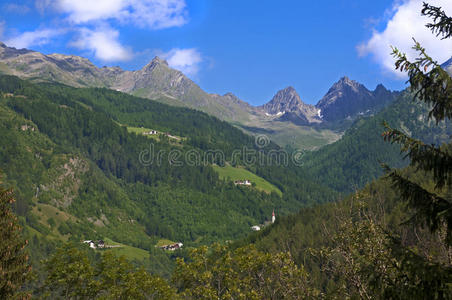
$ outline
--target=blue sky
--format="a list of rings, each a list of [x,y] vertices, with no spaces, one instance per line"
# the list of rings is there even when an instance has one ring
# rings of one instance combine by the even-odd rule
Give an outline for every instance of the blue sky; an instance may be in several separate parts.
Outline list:
[[[190,0],[24,0],[10,1],[0,0],[0,40],[11,46],[19,48],[24,47],[46,53],[58,53],[71,54],[87,57],[98,66],[108,66],[117,65],[129,70],[139,69],[157,55],[167,59],[171,66],[181,70],[208,92],[221,94],[232,92],[244,100],[256,105],[266,102],[280,89],[290,85],[296,88],[303,100],[308,103],[316,103],[334,82],[345,75],[364,84],[371,90],[380,82],[390,89],[402,89],[405,85],[405,78],[393,71],[389,45],[397,45],[410,55],[411,35],[423,43],[440,62],[452,56],[452,45],[450,41],[438,41],[422,25],[427,20],[419,14],[422,1],[414,0],[388,0],[370,1],[356,0],[302,1],[230,0],[226,1]],[[432,4],[442,5],[447,12],[452,11],[452,0],[431,0]]]

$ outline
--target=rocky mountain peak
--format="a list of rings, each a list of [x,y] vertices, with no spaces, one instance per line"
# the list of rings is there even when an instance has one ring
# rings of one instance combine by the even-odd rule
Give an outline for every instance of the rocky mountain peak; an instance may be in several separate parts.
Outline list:
[[[315,122],[320,122],[317,112],[317,110],[313,105],[305,104],[301,99],[299,95],[293,87],[289,86],[277,92],[271,101],[260,107],[267,116],[273,117],[277,116],[279,121],[289,121],[296,124],[303,125],[309,124]]]
[[[297,93],[295,89],[291,86],[289,86],[285,88],[279,91],[279,92],[292,93]]]
[[[339,83],[351,85],[354,81],[352,80],[347,76],[344,76],[340,78],[338,82]]]
[[[373,92],[374,96],[386,95],[390,93],[392,92],[388,90],[384,85],[380,84],[378,84]]]
[[[362,115],[369,114],[392,100],[394,96],[392,92],[388,90],[381,84],[378,85],[374,91],[370,91],[363,85],[344,76],[330,88],[326,95],[318,102],[316,106],[319,110],[324,120],[330,121],[334,121],[348,118],[352,118],[357,115]]]
[[[299,95],[295,89],[291,86],[290,86],[278,91],[271,101],[285,103],[289,105],[296,105],[301,104],[303,103]]]
[[[164,60],[157,56],[155,56],[152,60],[152,61],[148,63],[148,64],[143,67],[143,70],[151,70],[158,66],[162,66],[163,65],[168,67],[168,64],[166,60]]]
[[[155,56],[151,62],[153,63],[164,64],[168,66],[168,64],[166,60],[159,58],[161,57]]]
[[[365,87],[361,84],[356,81],[352,80],[346,76],[343,77],[331,87],[330,91],[339,90],[341,90],[345,88],[350,88],[356,91],[363,88],[365,89]]]
[[[287,111],[294,111],[298,110],[298,107],[304,105],[299,95],[293,87],[290,86],[278,91],[272,99],[267,103],[263,107],[264,111],[269,114],[276,114],[281,113]]]
[[[0,48],[6,48],[7,47],[4,43],[0,41]]]
[[[384,90],[382,91],[387,91],[387,90],[384,86],[383,84],[378,84],[376,87],[375,91]]]
[[[237,100],[241,100],[238,97],[231,92],[228,92],[224,94],[223,97],[228,98],[235,101]]]

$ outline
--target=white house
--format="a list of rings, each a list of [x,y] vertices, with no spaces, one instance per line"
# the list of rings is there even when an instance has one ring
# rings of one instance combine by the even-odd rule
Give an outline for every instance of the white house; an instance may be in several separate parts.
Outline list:
[[[178,249],[182,248],[183,244],[183,243],[178,242],[180,243],[176,243],[167,245],[160,246],[161,249],[170,251],[174,251]]]
[[[87,241],[83,241],[83,243],[88,244],[89,244],[89,247],[93,249],[96,249],[97,248],[94,242],[95,241],[89,240],[85,240]]]
[[[155,135],[159,133],[155,130],[149,130],[151,131],[144,132],[143,135]]]
[[[105,244],[103,240],[94,241],[92,240],[84,240],[86,241],[82,241],[84,242],[82,243],[89,244],[89,247],[93,249],[101,248],[105,248]]]
[[[251,184],[250,180],[246,179],[244,180],[238,180],[234,181],[235,186],[236,185],[240,185],[251,186]]]

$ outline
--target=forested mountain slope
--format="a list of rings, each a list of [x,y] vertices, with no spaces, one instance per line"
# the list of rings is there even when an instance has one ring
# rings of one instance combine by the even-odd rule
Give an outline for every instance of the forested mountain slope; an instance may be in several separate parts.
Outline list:
[[[108,237],[116,241],[149,250],[153,248],[158,239],[163,238],[195,244],[238,238],[248,233],[250,226],[264,222],[275,208],[282,214],[293,212],[304,205],[315,202],[315,198],[331,201],[335,199],[335,193],[305,179],[296,185],[284,181],[278,185],[283,194],[261,192],[254,188],[239,187],[227,180],[221,180],[210,164],[221,164],[230,159],[233,151],[245,147],[258,150],[253,138],[225,122],[200,112],[184,108],[173,107],[106,89],[79,89],[53,84],[36,85],[10,76],[1,76],[0,81],[1,98],[0,103],[0,129],[3,142],[0,147],[0,168],[6,176],[4,182],[13,187],[17,195],[16,211],[25,218],[27,226],[41,234],[50,235],[62,240],[69,239],[77,240]],[[125,126],[136,128],[149,128],[181,137],[177,142],[163,135],[155,139],[129,132]],[[183,162],[188,151],[198,153],[202,159],[193,165]],[[211,149],[220,150],[225,156],[204,156]],[[149,160],[153,150],[154,155],[161,153],[160,159]],[[269,144],[268,149],[277,149],[277,145]],[[307,189],[315,191],[309,194],[300,192]],[[294,194],[308,195],[295,199]],[[241,164],[240,158],[234,163]]]
[[[374,116],[358,119],[346,132],[341,139],[333,144],[324,147],[314,152],[307,153],[304,159],[303,171],[308,173],[320,183],[325,184],[338,191],[348,193],[360,188],[383,174],[381,163],[386,163],[394,167],[402,167],[407,165],[398,146],[383,142],[382,134],[384,130],[383,124],[385,120],[392,127],[399,128],[414,137],[429,143],[441,144],[449,139],[452,134],[452,127],[449,121],[440,123],[436,125],[434,120],[428,120],[428,107],[412,99],[413,95],[404,91],[393,103]]]
[[[429,233],[428,229],[410,222],[413,212],[408,206],[406,202],[401,201],[399,192],[393,188],[389,180],[380,178],[362,189],[338,202],[322,204],[307,208],[303,208],[296,214],[278,218],[274,224],[260,232],[254,233],[245,239],[235,243],[233,248],[253,244],[259,249],[265,252],[275,253],[288,251],[297,264],[302,265],[308,270],[313,286],[332,296],[338,295],[345,286],[352,286],[356,283],[346,281],[347,279],[335,277],[332,273],[327,272],[329,265],[321,256],[322,251],[330,247],[340,247],[338,240],[343,238],[348,241],[349,252],[367,245],[353,245],[362,242],[354,241],[351,235],[361,222],[370,222],[377,224],[378,228],[396,238],[398,243],[408,248],[427,261],[431,267],[436,263],[449,264],[449,251],[442,246],[442,236]],[[409,168],[404,170],[404,174],[432,191],[434,186],[429,176]],[[357,252],[350,254],[363,257],[355,262],[342,262],[345,264],[349,263],[351,268],[372,263],[365,253]],[[363,236],[370,244],[370,249],[377,249],[380,245],[375,244],[377,236]],[[361,277],[357,268],[351,276]],[[389,252],[380,254],[389,260]],[[336,252],[335,260],[342,254]],[[422,259],[418,259],[419,267]]]

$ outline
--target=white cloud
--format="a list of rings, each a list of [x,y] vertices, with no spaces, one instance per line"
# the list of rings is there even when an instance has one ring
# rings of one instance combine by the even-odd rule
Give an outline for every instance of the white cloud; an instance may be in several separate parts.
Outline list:
[[[34,45],[42,45],[48,43],[60,33],[69,34],[77,34],[69,45],[81,49],[90,51],[97,58],[104,61],[124,61],[132,58],[133,54],[131,49],[121,44],[119,40],[120,26],[130,26],[155,30],[181,26],[188,22],[188,13],[186,0],[35,0],[35,7],[40,14],[57,13],[58,17],[54,19],[54,24],[59,24],[67,29],[61,30],[38,30],[31,32],[25,32],[6,41],[11,45],[17,47],[28,47]],[[189,52],[171,52],[175,66],[189,73],[193,74],[197,72],[197,66],[200,55],[195,51],[188,48]],[[192,62],[182,62],[180,55],[190,56]],[[17,9],[16,5],[9,9]]]
[[[196,48],[182,49],[175,48],[166,53],[162,54],[162,58],[166,59],[169,66],[178,70],[179,70],[185,74],[191,76],[195,75],[199,70],[199,66],[202,61],[202,57]]]
[[[38,46],[46,44],[50,42],[52,38],[60,34],[62,30],[54,29],[44,29],[40,30],[25,32],[15,37],[9,39],[4,42],[9,46],[15,47],[20,49],[21,48],[28,48],[31,46]]]
[[[130,50],[122,46],[118,40],[119,32],[107,26],[102,26],[93,30],[86,28],[81,28],[79,38],[74,42],[70,44],[80,49],[92,51],[96,58],[105,61],[123,61],[128,60],[133,56]]]
[[[188,13],[187,13],[185,0],[148,0],[144,1],[136,0],[128,0],[129,9],[124,11],[124,15],[127,19],[132,20],[135,24],[155,29],[159,29],[182,26],[188,22]]]
[[[76,24],[80,24],[113,19],[123,23],[132,23],[140,27],[147,27],[153,29],[160,29],[181,26],[188,22],[185,0],[87,0],[57,0],[57,8],[63,12],[68,14],[69,20]]]
[[[442,40],[434,35],[425,25],[432,21],[429,18],[421,15],[422,6],[423,0],[411,0],[401,1],[397,0],[394,4],[391,16],[387,19],[386,28],[382,31],[374,30],[372,37],[367,41],[357,47],[359,55],[364,56],[370,54],[374,57],[376,61],[382,65],[385,70],[390,71],[402,77],[406,76],[405,74],[394,70],[394,59],[391,55],[391,45],[406,53],[409,60],[418,56],[412,48],[414,42],[411,38],[415,38],[426,49],[427,53],[440,63],[444,62],[452,56],[452,39]],[[450,16],[452,15],[452,0],[430,0],[428,4],[436,6],[441,6],[446,13]]]
[[[102,20],[112,18],[117,18],[120,12],[124,6],[124,0],[79,0],[75,1],[71,0],[57,0],[57,7],[62,11],[69,14],[69,19],[73,22],[78,24],[87,22],[91,21]]]

